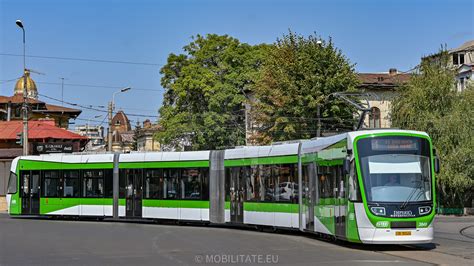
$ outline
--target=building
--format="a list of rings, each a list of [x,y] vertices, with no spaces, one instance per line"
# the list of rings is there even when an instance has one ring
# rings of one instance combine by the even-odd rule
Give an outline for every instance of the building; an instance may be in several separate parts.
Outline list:
[[[159,142],[154,138],[154,134],[162,128],[157,124],[152,124],[148,119],[143,122],[143,127],[139,128],[137,131],[136,142],[138,152],[139,151],[159,151],[161,150],[161,146]]]
[[[112,121],[112,126],[110,130],[112,131],[112,151],[129,152],[133,150],[134,142],[133,135],[134,137],[134,132],[131,127],[130,121],[124,112],[120,110],[113,116]]]
[[[360,83],[359,88],[361,91],[369,93],[369,102],[371,109],[371,113],[365,118],[364,125],[367,128],[390,128],[391,124],[390,115],[391,103],[398,93],[397,90],[400,86],[406,83],[410,80],[411,74],[403,73],[399,73],[397,69],[391,68],[388,72],[376,73],[358,73],[358,78]]]
[[[77,109],[69,108],[61,106],[49,104],[42,101],[38,100],[38,92],[36,84],[30,76],[30,73],[27,69],[23,75],[26,76],[27,84],[27,99],[30,109],[28,120],[33,120],[50,119],[54,120],[56,126],[62,128],[67,129],[69,125],[69,120],[77,118],[82,111]],[[0,121],[9,121],[22,120],[23,118],[22,108],[23,102],[23,96],[24,78],[20,77],[16,83],[13,96],[0,96]]]
[[[105,151],[105,150],[104,127],[99,125],[92,125],[86,124],[88,125],[81,125],[75,126],[75,128],[73,132],[79,135],[87,137],[89,140],[85,148],[85,151]]]
[[[75,119],[81,114],[81,110],[46,103],[38,99],[38,89],[35,82],[30,76],[30,70],[25,70],[23,77],[19,78],[14,87],[12,96],[0,95],[0,210],[2,209],[4,200],[11,162],[14,158],[23,154],[22,147],[17,142],[23,129],[23,114],[22,110],[23,102],[23,90],[26,77],[27,99],[29,108],[28,117],[28,150],[29,154],[36,154],[58,152],[69,152],[82,151],[88,140],[87,138],[71,132],[67,131],[70,119]]]
[[[71,132],[67,130],[57,127],[54,120],[41,120],[39,121],[29,121],[28,126],[29,154],[60,153],[69,153],[82,151],[88,141],[88,138]],[[22,149],[21,145],[17,143],[19,134],[23,131],[23,122],[18,120],[16,121],[0,121],[0,211],[2,208],[6,192],[11,163],[14,158],[22,155]]]
[[[474,77],[473,71],[474,69],[474,39],[466,42],[459,47],[447,51],[448,54],[447,63],[456,73],[456,83],[457,91],[461,92],[466,88],[468,83],[473,81]],[[439,61],[441,53],[436,53],[422,58],[422,60],[426,60],[430,61],[435,62]]]
[[[457,80],[457,87],[458,91],[463,91],[466,87],[468,82],[472,82],[474,78],[473,69],[474,71],[474,40],[472,40],[464,43],[464,44],[457,48],[449,50],[449,64],[453,66],[456,70],[457,74],[456,78]]]

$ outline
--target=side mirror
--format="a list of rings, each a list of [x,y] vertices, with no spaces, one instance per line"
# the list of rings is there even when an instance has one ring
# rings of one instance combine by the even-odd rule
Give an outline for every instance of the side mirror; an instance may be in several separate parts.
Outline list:
[[[350,159],[348,158],[346,158],[343,163],[343,167],[344,175],[346,175],[350,173]]]
[[[438,157],[436,155],[434,162],[434,170],[436,174],[437,172],[437,175],[440,171],[440,161]]]

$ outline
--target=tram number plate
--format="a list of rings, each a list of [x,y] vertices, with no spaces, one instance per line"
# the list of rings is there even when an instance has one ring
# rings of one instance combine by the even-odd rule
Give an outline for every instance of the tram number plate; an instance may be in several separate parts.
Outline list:
[[[395,232],[396,236],[409,236],[411,235],[411,231],[399,231]]]

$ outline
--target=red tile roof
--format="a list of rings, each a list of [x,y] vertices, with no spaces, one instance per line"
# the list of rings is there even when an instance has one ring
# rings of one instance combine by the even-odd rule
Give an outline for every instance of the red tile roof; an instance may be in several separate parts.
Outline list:
[[[403,73],[399,74],[377,73],[358,73],[358,78],[362,85],[366,84],[369,85],[397,85],[405,83],[409,81],[411,76],[411,74],[407,74]]]
[[[29,139],[58,139],[81,140],[87,140],[88,138],[55,126],[54,125],[54,121],[28,121],[28,129]],[[13,140],[17,138],[17,133],[22,132],[23,126],[21,121],[0,121],[0,140]]]

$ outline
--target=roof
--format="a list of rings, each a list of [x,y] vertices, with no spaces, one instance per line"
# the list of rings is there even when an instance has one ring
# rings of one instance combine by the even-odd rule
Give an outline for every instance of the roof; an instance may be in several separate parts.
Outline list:
[[[403,73],[392,74],[386,73],[358,73],[358,78],[361,84],[360,87],[368,87],[366,86],[375,87],[395,87],[408,82],[411,78],[411,74]]]
[[[78,109],[68,108],[66,107],[49,104],[46,103],[45,105],[47,110],[41,110],[44,112],[56,112],[73,113],[77,113],[79,114],[83,111]]]
[[[54,126],[54,121],[28,121],[28,139],[58,139],[81,140],[87,140],[88,138],[69,131],[58,127]],[[22,132],[23,126],[22,121],[0,121],[0,140],[14,140],[17,138],[17,134]]]
[[[470,40],[461,45],[460,47],[450,50],[449,53],[451,53],[463,51],[470,50],[474,50],[474,40]]]
[[[0,103],[9,103],[7,102],[16,103],[23,103],[23,95],[21,94],[17,94],[13,96],[0,96]],[[35,99],[29,98],[28,99],[28,103],[42,103],[44,102]]]

